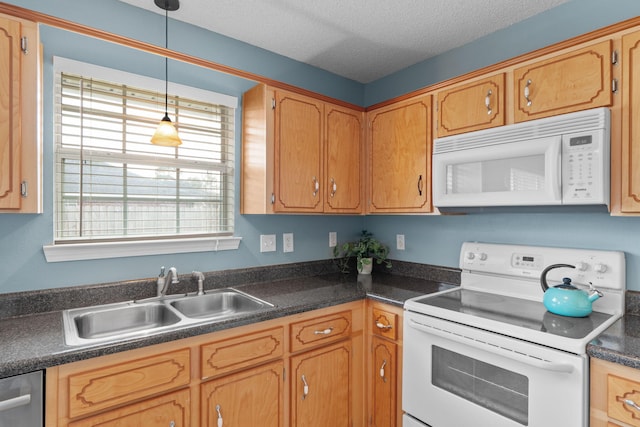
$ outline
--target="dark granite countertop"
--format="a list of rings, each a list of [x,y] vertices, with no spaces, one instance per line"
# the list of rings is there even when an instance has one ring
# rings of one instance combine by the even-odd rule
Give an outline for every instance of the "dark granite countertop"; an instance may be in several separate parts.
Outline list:
[[[640,369],[640,292],[627,291],[625,297],[626,297],[625,308],[625,315],[614,323],[595,339],[590,342],[587,346],[587,353],[589,356],[616,363],[637,369]]]
[[[274,307],[234,319],[197,325],[146,337],[92,346],[65,346],[62,315],[62,309],[46,311],[9,317],[0,318],[0,366],[0,378],[42,369],[58,365],[208,333],[330,306],[370,298],[401,306],[406,299],[455,287],[456,269],[445,269],[443,274],[427,274],[417,278],[399,274],[377,273],[373,276],[359,280],[353,275],[349,276],[338,273],[319,274],[312,276],[292,278],[275,278],[266,277],[266,281],[250,281],[245,284],[234,283],[232,287],[276,305]],[[19,303],[16,296],[5,298],[14,305]],[[86,297],[91,305],[97,304],[94,297]],[[450,282],[438,281],[444,277]],[[19,305],[29,305],[23,301]]]

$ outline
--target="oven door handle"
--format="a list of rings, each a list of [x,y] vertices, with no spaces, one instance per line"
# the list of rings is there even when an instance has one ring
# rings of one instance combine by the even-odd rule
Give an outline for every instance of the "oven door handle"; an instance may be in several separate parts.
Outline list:
[[[429,334],[435,335],[445,339],[482,350],[538,368],[554,372],[571,373],[574,369],[573,365],[566,363],[548,361],[528,356],[524,354],[502,348],[495,345],[464,336],[454,333],[445,331],[417,322],[409,318],[409,326],[413,328]]]

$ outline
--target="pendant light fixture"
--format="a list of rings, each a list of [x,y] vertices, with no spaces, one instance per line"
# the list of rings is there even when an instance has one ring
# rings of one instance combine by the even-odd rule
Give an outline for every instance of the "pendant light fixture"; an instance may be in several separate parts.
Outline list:
[[[155,145],[168,146],[178,146],[182,144],[181,140],[176,129],[168,116],[168,59],[165,55],[165,114],[151,139],[151,143]],[[179,0],[154,0],[154,4],[165,11],[165,48],[168,49],[168,11],[174,11],[179,9]]]

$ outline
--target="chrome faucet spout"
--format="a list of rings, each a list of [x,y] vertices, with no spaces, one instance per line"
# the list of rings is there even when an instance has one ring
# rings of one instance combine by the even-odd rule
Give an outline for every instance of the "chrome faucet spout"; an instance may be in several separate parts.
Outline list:
[[[179,283],[178,275],[177,273],[177,269],[174,267],[169,268],[167,274],[163,276],[162,274],[164,271],[164,266],[161,271],[161,274],[158,278],[158,296],[163,297],[165,296],[168,290],[169,284],[175,284]]]

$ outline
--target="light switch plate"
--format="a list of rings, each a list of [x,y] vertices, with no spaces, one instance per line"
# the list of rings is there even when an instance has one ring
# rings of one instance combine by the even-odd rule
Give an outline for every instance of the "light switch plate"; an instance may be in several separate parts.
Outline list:
[[[397,250],[405,250],[405,235],[401,234],[397,234],[396,237],[396,242]]]
[[[276,235],[260,235],[260,252],[275,252],[276,250]]]
[[[332,248],[337,246],[337,232],[329,232],[329,247],[331,247]]]
[[[294,234],[292,233],[283,233],[283,252],[287,253],[290,252],[294,252]]]

